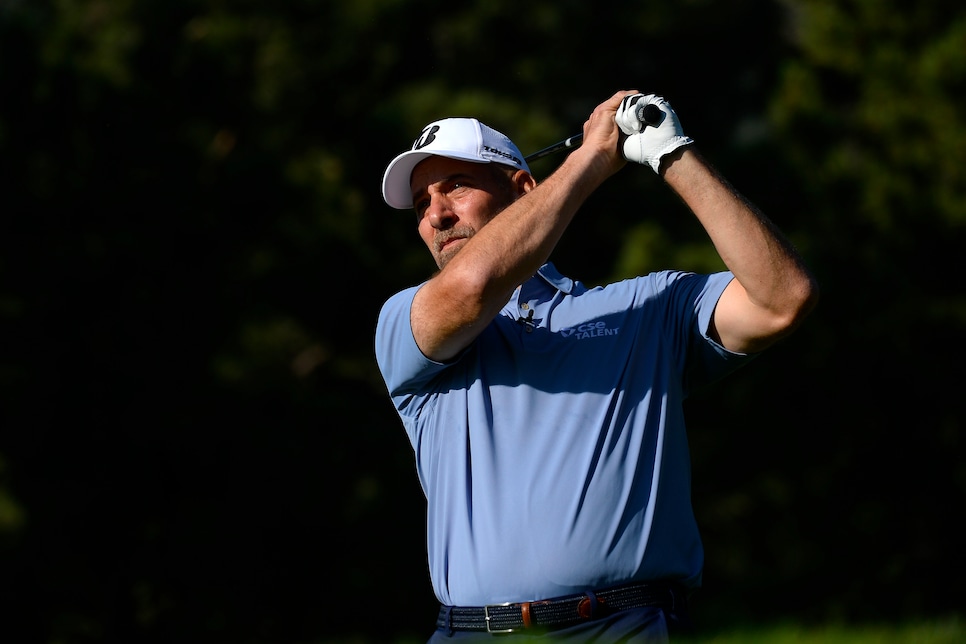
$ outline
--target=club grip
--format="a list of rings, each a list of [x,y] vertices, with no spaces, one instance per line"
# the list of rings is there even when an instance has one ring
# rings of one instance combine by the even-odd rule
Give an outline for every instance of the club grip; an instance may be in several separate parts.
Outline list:
[[[647,125],[656,127],[662,122],[664,114],[662,110],[653,103],[649,103],[639,108],[638,119]]]

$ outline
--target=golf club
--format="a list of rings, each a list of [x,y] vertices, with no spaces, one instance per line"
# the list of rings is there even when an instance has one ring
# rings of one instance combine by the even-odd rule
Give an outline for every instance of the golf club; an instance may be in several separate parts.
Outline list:
[[[533,161],[565,150],[569,150],[581,146],[583,134],[579,133],[565,139],[545,148],[526,156],[525,160],[528,164]],[[639,119],[647,125],[656,126],[660,124],[664,113],[655,104],[648,104],[640,108]]]

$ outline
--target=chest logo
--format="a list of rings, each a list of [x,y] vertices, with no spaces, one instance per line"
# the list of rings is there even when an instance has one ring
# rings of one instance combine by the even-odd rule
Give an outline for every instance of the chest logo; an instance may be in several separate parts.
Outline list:
[[[591,338],[617,335],[619,331],[618,327],[608,328],[606,322],[602,321],[596,321],[583,324],[578,326],[561,329],[560,333],[563,338],[571,338],[579,340]]]

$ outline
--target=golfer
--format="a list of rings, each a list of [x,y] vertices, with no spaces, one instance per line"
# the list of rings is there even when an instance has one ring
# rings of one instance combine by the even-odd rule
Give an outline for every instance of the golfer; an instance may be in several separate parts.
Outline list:
[[[687,598],[700,586],[704,552],[690,502],[690,462],[682,405],[688,394],[727,375],[793,331],[815,305],[818,288],[802,260],[771,222],[724,180],[699,154],[670,105],[661,96],[621,90],[597,106],[583,125],[583,142],[539,185],[519,150],[507,137],[472,118],[447,118],[427,125],[411,148],[389,163],[381,189],[390,207],[415,211],[418,233],[440,269],[433,276],[390,297],[381,310],[376,327],[375,354],[390,395],[414,450],[416,470],[428,503],[426,532],[430,578],[441,608],[430,641],[664,642],[687,618]],[[559,273],[548,258],[587,197],[629,162],[649,166],[688,207],[713,243],[728,271],[712,274],[667,270],[592,288]],[[627,195],[626,218],[638,217],[647,196]]]

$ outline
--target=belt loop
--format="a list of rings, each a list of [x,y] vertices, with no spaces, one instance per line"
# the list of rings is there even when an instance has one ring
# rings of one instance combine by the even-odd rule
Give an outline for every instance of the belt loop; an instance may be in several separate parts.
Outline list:
[[[595,617],[597,613],[599,604],[598,598],[596,596],[592,591],[589,590],[585,592],[586,597],[579,602],[578,607],[578,613],[582,618],[587,619]]]
[[[454,632],[452,625],[452,614],[453,606],[444,606],[444,615],[445,627],[447,631],[448,636],[453,636]]]
[[[524,628],[531,628],[532,623],[531,618],[531,614],[530,610],[531,606],[531,602],[524,602],[520,605],[521,607],[521,612]]]

